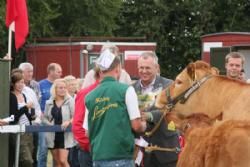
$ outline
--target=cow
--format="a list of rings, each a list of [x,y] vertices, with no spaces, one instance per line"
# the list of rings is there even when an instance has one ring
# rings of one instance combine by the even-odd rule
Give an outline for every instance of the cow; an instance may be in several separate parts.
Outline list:
[[[184,118],[173,117],[173,115],[166,115],[167,119],[174,120],[178,128],[183,131],[186,139],[186,143],[184,148],[180,155],[177,165],[177,167],[250,167],[250,162],[249,158],[250,156],[250,122],[245,120],[232,120],[215,122],[215,120],[220,120],[222,115],[220,115],[215,119],[210,119],[207,115],[200,113],[196,113]]]
[[[216,121],[221,121],[222,115],[222,113],[215,118],[213,119],[209,118],[206,114],[202,113],[195,113],[190,115],[186,117],[181,116],[176,114],[172,112],[166,114],[165,119],[166,123],[173,121],[175,125],[176,129],[178,129],[182,135],[186,137],[192,129],[197,128],[202,128],[211,127],[215,122]]]
[[[250,100],[249,96],[250,94],[250,85],[245,83],[238,80],[230,79],[224,76],[220,76],[217,69],[202,61],[197,61],[190,64],[177,76],[175,80],[170,86],[165,89],[157,96],[156,103],[156,107],[161,108],[165,106],[169,106],[170,110],[179,114],[180,115],[188,116],[194,113],[201,112],[208,115],[211,118],[215,118],[219,113],[223,113],[223,120],[237,119],[238,120],[250,120],[250,106],[249,108]]]

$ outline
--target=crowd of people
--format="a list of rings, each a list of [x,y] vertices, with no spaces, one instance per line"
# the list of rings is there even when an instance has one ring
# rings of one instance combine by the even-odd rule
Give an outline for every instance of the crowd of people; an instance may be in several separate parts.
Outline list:
[[[160,76],[158,58],[154,52],[148,51],[141,54],[138,60],[138,69],[139,79],[133,83],[128,74],[122,67],[118,47],[111,45],[105,46],[101,49],[99,58],[95,61],[95,67],[86,74],[83,84],[79,84],[79,80],[71,75],[66,76],[62,78],[63,69],[58,63],[50,63],[47,68],[47,77],[38,82],[33,79],[33,65],[27,62],[20,64],[18,68],[12,70],[10,80],[10,115],[14,115],[14,121],[9,124],[40,125],[60,125],[63,130],[72,125],[72,132],[51,132],[25,133],[21,135],[19,167],[46,167],[48,151],[52,154],[54,167],[110,167],[114,166],[127,167],[175,167],[177,162],[178,156],[178,152],[168,152],[160,151],[146,152],[144,147],[151,145],[166,148],[179,148],[179,132],[173,127],[172,122],[166,123],[162,121],[152,136],[145,135],[145,132],[151,131],[160,120],[163,113],[154,107],[155,95],[172,83],[172,80]],[[228,77],[244,80],[242,76],[243,66],[245,60],[243,56],[237,52],[233,52],[226,56],[226,62],[225,66]],[[9,166],[13,167],[15,155],[14,155],[16,135],[10,134],[9,157]],[[8,124],[0,120],[1,125]]]

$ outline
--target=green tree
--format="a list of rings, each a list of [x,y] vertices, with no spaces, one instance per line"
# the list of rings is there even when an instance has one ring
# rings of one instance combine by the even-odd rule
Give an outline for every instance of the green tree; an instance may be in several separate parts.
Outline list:
[[[7,27],[6,29],[5,22],[5,3],[4,1],[0,1],[0,40],[1,38],[0,45],[0,57],[2,57],[6,54],[7,50],[8,34]]]
[[[116,28],[116,24],[114,18],[116,17],[119,10],[122,2],[119,0],[114,1],[112,0],[70,0],[72,1],[65,0],[61,0],[58,6],[58,10],[61,15],[54,20],[53,25],[55,32],[57,36],[73,36],[96,35],[112,35],[112,31]]]
[[[201,51],[201,44],[200,36],[210,33],[233,31],[249,31],[250,26],[249,21],[249,1],[239,0],[233,0],[229,1],[225,0],[217,0],[213,1],[205,0],[171,0],[167,1],[163,0],[124,0],[123,6],[120,13],[117,18],[119,27],[115,32],[117,35],[121,34],[125,36],[147,36],[148,40],[157,42],[157,51],[160,61],[162,75],[167,77],[174,78],[176,74],[186,66],[188,62],[200,59]]]
[[[27,2],[29,18],[29,25],[30,29],[28,38],[27,43],[34,43],[36,38],[47,37],[63,37],[80,36],[89,35],[96,36],[98,35],[103,36],[108,35],[112,35],[112,31],[116,28],[115,18],[120,9],[122,2],[121,0],[74,0],[69,1],[67,0],[44,0],[40,1],[32,0],[28,0]],[[0,1],[0,30],[0,34],[3,40],[0,44],[0,51],[4,56],[7,51],[8,31],[4,24],[5,16],[5,1]],[[13,57],[15,58],[12,63],[17,64],[21,61],[25,61],[23,48],[17,53],[13,52]]]

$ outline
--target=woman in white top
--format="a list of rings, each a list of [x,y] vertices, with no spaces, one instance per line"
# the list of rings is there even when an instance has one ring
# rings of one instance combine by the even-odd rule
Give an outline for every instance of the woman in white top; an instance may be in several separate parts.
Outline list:
[[[25,85],[24,82],[22,71],[18,69],[14,69],[11,74],[10,96],[10,115],[14,115],[14,120],[15,121],[10,124],[31,125],[31,121],[35,119],[36,115],[35,114],[35,110],[31,107],[33,107],[33,103],[31,102],[27,102],[27,98],[26,97],[22,92]],[[33,141],[32,134],[30,133],[23,133],[25,134],[21,134],[20,145],[20,151],[19,166],[22,167],[32,167],[33,163],[32,155],[33,145]],[[11,167],[14,162],[13,158],[14,156],[15,145],[13,145],[15,142],[15,135],[11,135],[10,138],[10,152],[9,167],[10,165]]]

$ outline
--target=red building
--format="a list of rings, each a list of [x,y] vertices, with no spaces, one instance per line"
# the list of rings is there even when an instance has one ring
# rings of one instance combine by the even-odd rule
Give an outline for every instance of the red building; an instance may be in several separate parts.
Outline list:
[[[224,59],[227,54],[232,51],[236,51],[240,52],[245,56],[246,60],[244,68],[246,72],[247,77],[250,78],[250,33],[246,32],[227,32],[223,33],[217,33],[205,35],[201,37],[202,45],[202,60],[203,60],[219,68],[222,73],[222,74],[226,72],[224,67],[225,63]]]
[[[46,70],[48,63],[54,62],[59,63],[62,67],[63,71],[63,75],[73,75],[77,77],[84,77],[88,70],[92,68],[94,60],[98,57],[101,49],[103,45],[108,44],[113,44],[117,46],[120,51],[123,64],[126,71],[130,74],[132,78],[136,78],[138,76],[137,71],[137,59],[141,52],[146,51],[155,51],[156,47],[156,43],[152,42],[91,42],[58,42],[42,42],[31,44],[26,47],[26,51],[27,61],[34,65],[34,76],[36,80],[44,79],[47,75]],[[88,55],[82,53],[83,49],[88,51]]]

